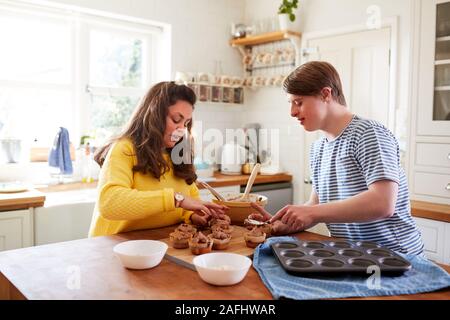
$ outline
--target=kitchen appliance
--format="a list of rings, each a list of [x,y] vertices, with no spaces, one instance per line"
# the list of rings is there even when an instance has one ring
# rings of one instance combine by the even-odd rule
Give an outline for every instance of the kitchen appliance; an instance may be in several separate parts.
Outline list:
[[[1,146],[1,154],[2,162],[11,163],[18,163],[20,159],[21,153],[21,140],[17,139],[2,139],[0,140]]]
[[[245,155],[245,149],[237,143],[230,143],[226,144],[222,147],[221,162],[221,173],[227,175],[241,175],[242,165],[246,162]]]
[[[266,206],[263,208],[271,214],[274,214],[285,206],[293,203],[293,190],[291,182],[281,182],[279,183],[274,183],[262,184],[254,185],[251,190],[253,194],[264,195],[268,200]],[[240,190],[241,194],[245,190],[245,186],[241,186]]]

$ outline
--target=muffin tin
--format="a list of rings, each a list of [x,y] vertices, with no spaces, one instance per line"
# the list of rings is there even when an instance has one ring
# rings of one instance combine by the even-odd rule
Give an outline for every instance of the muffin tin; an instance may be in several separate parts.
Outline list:
[[[377,265],[382,273],[386,274],[399,275],[411,269],[411,264],[406,260],[392,251],[376,243],[362,241],[358,242],[348,241],[290,241],[275,243],[271,245],[272,250],[282,266],[287,272],[298,275],[316,274],[367,273],[370,266]]]

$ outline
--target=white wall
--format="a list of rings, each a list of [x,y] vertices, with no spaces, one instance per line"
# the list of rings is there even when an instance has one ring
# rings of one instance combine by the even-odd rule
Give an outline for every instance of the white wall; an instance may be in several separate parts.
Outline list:
[[[221,61],[223,73],[230,75],[241,75],[240,55],[237,51],[230,47],[229,42],[232,22],[241,22],[244,18],[245,1],[236,0],[126,0],[55,0],[53,2],[115,13],[170,24],[172,35],[172,48],[171,79],[173,80],[176,71],[180,71],[196,73],[200,72],[215,73],[215,61]],[[213,104],[199,103],[194,116],[196,121],[202,121],[206,128],[214,127],[223,130],[227,128],[235,128],[239,122],[235,116],[242,111],[242,106],[228,106]],[[231,113],[227,110],[236,110]]]
[[[79,7],[169,24],[171,28],[171,56],[170,71],[164,70],[166,74],[171,74],[170,79],[160,79],[164,80],[173,80],[175,71],[215,73],[215,61],[221,61],[223,73],[229,75],[241,75],[240,54],[229,45],[231,22],[243,22],[245,2],[240,0],[100,0],[53,0],[49,1],[31,0],[24,1]],[[194,116],[196,121],[202,121],[204,128],[217,128],[224,132],[226,128],[236,128],[240,123],[239,119],[244,106],[198,103]],[[22,165],[16,166],[10,166],[0,165],[0,181],[21,180],[40,180],[46,173],[30,177],[30,172],[34,172],[35,168],[26,168]]]
[[[240,58],[237,52],[231,49],[228,44],[231,22],[244,20],[244,3],[239,0],[216,0],[212,1],[206,0],[51,0],[55,3],[71,5],[151,20],[170,24],[172,28],[172,76],[176,70],[199,72],[214,72],[214,60],[221,60],[224,71],[233,74],[240,74],[239,62]]]
[[[413,0],[300,0],[300,6],[295,24],[295,31],[305,33],[330,30],[352,26],[365,25],[368,17],[367,8],[372,5],[380,6],[382,19],[399,16],[398,35],[398,55],[396,117],[396,123],[395,134],[400,140],[403,149],[408,145],[407,136],[409,124],[408,113],[410,109],[410,84],[411,42]],[[289,117],[289,108],[281,89],[265,88],[254,92],[248,91],[246,97],[247,111],[245,121],[249,119],[260,121],[265,127],[278,126],[281,130],[281,164],[295,176],[295,201],[300,202],[303,184],[303,178],[301,165],[303,157],[300,135],[302,135],[303,129]],[[246,0],[246,23],[250,23],[254,20],[270,17],[276,14],[280,0]]]
[[[167,23],[172,26],[172,46],[171,69],[172,78],[176,70],[192,72],[214,72],[214,60],[221,60],[224,73],[235,75],[242,75],[241,57],[238,51],[228,45],[231,22],[246,22],[275,16],[280,0],[130,0],[54,0],[54,2],[105,11]],[[300,9],[295,26],[295,30],[305,33],[365,24],[367,18],[366,9],[371,5],[380,5],[382,17],[399,16],[398,70],[397,121],[396,135],[406,141],[407,128],[404,124],[408,123],[407,118],[410,103],[409,96],[410,41],[412,0],[300,0]],[[281,163],[284,168],[294,174],[295,194],[295,201],[299,202],[303,184],[301,163],[304,156],[302,152],[302,141],[303,129],[289,115],[289,107],[281,88],[264,88],[256,91],[246,90],[244,106],[232,106],[205,104],[198,104],[194,119],[203,121],[203,129],[216,128],[223,130],[227,128],[235,128],[249,122],[259,122],[266,128],[280,128]]]

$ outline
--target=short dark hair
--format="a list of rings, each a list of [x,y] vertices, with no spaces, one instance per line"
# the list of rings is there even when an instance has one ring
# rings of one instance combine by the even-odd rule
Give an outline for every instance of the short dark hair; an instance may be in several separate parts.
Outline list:
[[[335,100],[342,105],[346,106],[346,100],[342,88],[342,84],[338,72],[330,63],[321,61],[312,61],[302,65],[289,74],[289,76],[283,81],[283,88],[287,93],[296,95],[307,96],[318,96],[324,87],[330,87],[332,91],[332,95]]]

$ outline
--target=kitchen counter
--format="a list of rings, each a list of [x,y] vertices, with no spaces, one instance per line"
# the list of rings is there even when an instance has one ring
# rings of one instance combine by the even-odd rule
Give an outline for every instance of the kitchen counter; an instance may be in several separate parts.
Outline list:
[[[250,175],[224,175],[216,171],[213,178],[216,179],[212,181],[208,181],[208,184],[215,188],[236,185],[245,185],[249,179]],[[93,182],[91,183],[71,183],[38,188],[38,190],[46,193],[51,192],[68,191],[73,190],[84,189],[97,188],[97,182]],[[281,182],[290,182],[293,178],[291,174],[281,173],[282,174],[270,175],[257,175],[254,184],[272,183]],[[200,186],[198,187],[201,189],[204,187]]]
[[[426,202],[418,201],[411,201],[411,212],[413,216],[423,218],[445,222],[450,223],[450,205],[438,204]]]
[[[93,189],[97,188],[97,182],[90,183],[74,183],[55,185],[43,187],[38,187],[37,190],[31,190],[27,192],[16,193],[0,194],[0,211],[24,209],[43,206],[45,201],[45,194],[60,192],[80,190]],[[237,185],[245,185],[250,175],[236,175],[238,176],[223,175],[219,173],[214,174],[215,181],[208,182],[213,188]],[[258,175],[254,183],[255,185],[267,183],[286,182],[292,181],[292,176],[288,174],[278,174],[276,175]],[[200,186],[198,187],[201,189],[204,187]]]
[[[0,194],[0,211],[15,210],[43,206],[45,201],[45,194],[57,192],[94,189],[98,186],[96,181],[91,183],[71,183],[37,188],[37,190],[32,190],[28,192],[5,194]],[[411,211],[413,216],[423,218],[446,222],[450,224],[450,205],[437,204],[419,201],[411,201]],[[215,188],[236,185],[245,185],[250,175],[238,175],[236,176],[224,175],[217,172],[213,175],[216,180],[207,183]],[[290,182],[293,178],[291,175],[283,173],[275,175],[258,175],[254,184],[274,183],[279,182]],[[204,187],[199,186],[200,190]]]
[[[243,281],[236,285],[228,287],[218,287],[207,284],[200,279],[196,272],[165,259],[156,268],[140,271],[125,270],[114,255],[112,249],[115,245],[125,240],[146,239],[165,239],[174,227],[161,228],[161,229],[138,231],[109,236],[86,239],[9,251],[0,253],[0,299],[165,299],[190,299],[194,300],[211,299],[233,300],[238,299],[268,300],[273,298],[261,281],[257,272],[252,267]],[[450,300],[450,288],[436,292],[420,294],[385,297],[363,298],[366,299],[439,299]],[[316,240],[327,239],[326,237],[306,232],[295,235],[302,240]],[[443,266],[449,273],[450,266]],[[75,287],[79,280],[80,287]]]
[[[34,207],[40,207],[44,205],[45,199],[45,194],[37,190],[28,190],[30,191],[15,193],[0,193],[0,211],[17,210],[22,209],[26,209]]]
[[[215,180],[207,183],[214,188],[218,187],[222,187],[236,185],[246,185],[250,175],[224,175],[217,172],[214,175]],[[254,184],[274,183],[281,182],[292,182],[293,176],[285,173],[273,175],[262,175],[258,174],[255,180]],[[203,188],[202,186],[198,188]]]

